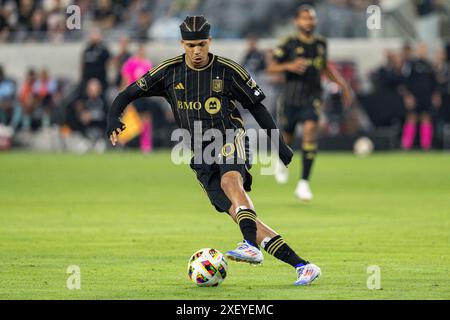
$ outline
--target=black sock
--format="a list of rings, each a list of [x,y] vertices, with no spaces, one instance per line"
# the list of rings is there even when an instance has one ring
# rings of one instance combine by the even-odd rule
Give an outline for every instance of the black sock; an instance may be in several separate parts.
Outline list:
[[[278,259],[289,264],[294,267],[299,267],[297,266],[308,264],[309,262],[302,259],[288,246],[280,235],[277,235],[269,240],[268,242],[263,245],[265,251],[272,255]]]
[[[236,221],[240,227],[242,233],[245,240],[249,242],[256,247],[258,247],[256,239],[257,228],[256,221],[256,214],[253,210],[249,209],[239,209],[236,215]]]
[[[304,180],[308,180],[311,173],[312,166],[314,161],[314,159],[317,153],[317,147],[315,144],[303,143],[302,148],[302,179]]]

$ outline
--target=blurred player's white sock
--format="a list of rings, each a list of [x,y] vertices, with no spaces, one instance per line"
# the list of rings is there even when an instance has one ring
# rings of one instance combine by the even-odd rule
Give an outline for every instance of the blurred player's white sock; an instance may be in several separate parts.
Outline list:
[[[289,173],[288,168],[284,166],[284,164],[280,161],[278,161],[278,162],[275,169],[275,178],[278,184],[286,184],[288,181],[289,177]]]
[[[313,195],[310,189],[309,182],[306,180],[300,180],[297,185],[297,187],[295,191],[295,195],[300,199],[304,201],[308,201],[312,200],[313,196]]]

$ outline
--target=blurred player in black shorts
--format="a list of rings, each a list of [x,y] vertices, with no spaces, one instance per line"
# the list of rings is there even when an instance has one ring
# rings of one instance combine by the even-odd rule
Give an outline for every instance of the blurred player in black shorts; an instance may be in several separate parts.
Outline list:
[[[433,135],[432,119],[431,115],[433,107],[433,100],[440,96],[438,90],[438,84],[435,72],[431,63],[428,59],[428,49],[425,43],[419,43],[416,49],[416,57],[405,62],[403,69],[404,85],[403,95],[406,112],[406,120],[403,128],[402,143],[402,148],[408,150],[412,148],[415,139],[417,122],[420,122],[420,141],[422,149],[427,150],[431,148]]]
[[[298,29],[298,33],[285,39],[274,51],[274,61],[268,65],[268,73],[284,73],[286,82],[279,100],[278,109],[278,122],[283,131],[284,140],[290,145],[293,141],[296,127],[299,122],[303,124],[302,159],[302,175],[295,192],[300,199],[308,201],[312,199],[312,194],[308,183],[313,162],[317,152],[317,139],[318,123],[322,101],[321,77],[323,73],[332,81],[339,85],[341,89],[345,107],[349,107],[352,102],[352,96],[351,89],[339,74],[328,66],[327,43],[326,39],[314,33],[317,24],[316,13],[313,7],[308,5],[303,5],[298,9],[295,23]],[[276,171],[276,180],[280,183],[286,183],[288,179],[288,171],[279,165]]]
[[[285,242],[281,236],[257,218],[254,206],[247,193],[250,189],[252,180],[249,171],[249,151],[244,124],[235,103],[240,102],[242,106],[250,112],[258,123],[279,147],[280,160],[287,166],[291,161],[293,154],[280,135],[272,135],[272,130],[277,130],[277,126],[263,104],[265,95],[243,67],[229,59],[209,53],[211,38],[209,34],[210,26],[203,16],[187,17],[180,26],[185,54],[167,60],[150,71],[128,87],[117,96],[109,110],[107,132],[113,145],[117,143],[117,136],[125,127],[120,118],[126,106],[139,97],[162,96],[169,102],[179,127],[188,132],[191,138],[191,146],[194,156],[191,163],[191,167],[214,207],[221,212],[227,212],[240,227],[244,240],[237,248],[226,253],[229,259],[256,264],[262,263],[263,256],[259,246],[263,247],[268,253],[294,267],[297,273],[296,285],[307,285],[320,275],[320,268],[300,258]],[[220,135],[213,141],[221,141],[217,153],[213,150],[212,157],[205,156],[210,141],[196,141],[196,134],[215,128]]]

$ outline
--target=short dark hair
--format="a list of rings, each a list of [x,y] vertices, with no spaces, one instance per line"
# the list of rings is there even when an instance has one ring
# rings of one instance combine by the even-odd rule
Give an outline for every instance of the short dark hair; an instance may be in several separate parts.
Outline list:
[[[311,11],[315,12],[315,8],[312,5],[308,4],[302,4],[304,5],[300,5],[297,10],[297,17],[302,13],[306,11],[310,12]]]

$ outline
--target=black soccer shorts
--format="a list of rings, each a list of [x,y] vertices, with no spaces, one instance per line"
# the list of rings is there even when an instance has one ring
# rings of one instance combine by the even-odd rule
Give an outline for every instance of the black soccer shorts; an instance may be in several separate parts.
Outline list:
[[[282,102],[278,104],[277,116],[279,125],[282,130],[287,133],[294,134],[297,123],[302,123],[309,120],[313,121],[318,122],[320,114],[321,106],[321,100],[317,98],[310,101],[305,101],[296,105],[294,105]]]
[[[226,195],[221,186],[221,177],[226,173],[232,171],[236,171],[240,173],[243,178],[244,191],[251,191],[252,177],[249,171],[251,168],[251,156],[248,139],[243,129],[243,134],[238,134],[232,143],[227,143],[223,146],[219,156],[217,157],[218,161],[212,164],[202,163],[198,164],[194,162],[194,156],[191,160],[191,167],[195,173],[200,184],[206,193],[212,205],[220,212],[228,212],[232,205],[231,201]]]

